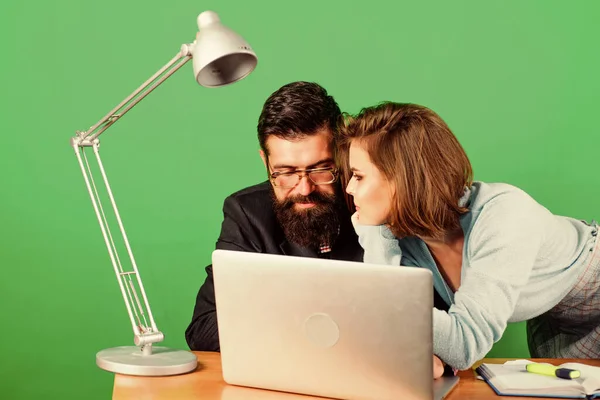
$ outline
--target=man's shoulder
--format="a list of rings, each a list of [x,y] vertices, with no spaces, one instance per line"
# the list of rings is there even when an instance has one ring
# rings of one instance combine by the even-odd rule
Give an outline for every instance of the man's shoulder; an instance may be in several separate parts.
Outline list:
[[[245,204],[251,203],[258,202],[264,205],[266,201],[267,202],[272,202],[270,183],[267,181],[244,188],[234,192],[228,196],[225,201],[233,201]]]
[[[273,208],[273,199],[271,185],[268,181],[247,187],[230,194],[224,201],[223,207],[223,211],[231,215],[240,213],[253,220],[261,221],[261,225],[266,224],[275,219],[275,214]]]

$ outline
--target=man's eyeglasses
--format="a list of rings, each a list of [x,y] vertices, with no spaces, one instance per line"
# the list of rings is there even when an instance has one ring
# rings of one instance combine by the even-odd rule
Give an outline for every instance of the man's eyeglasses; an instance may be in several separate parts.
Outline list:
[[[302,170],[298,170],[290,172],[274,172],[270,175],[270,179],[274,186],[281,188],[293,188],[300,182],[301,178],[307,175],[311,182],[315,185],[330,184],[336,181],[338,174],[336,167],[325,167],[323,168],[318,168]]]

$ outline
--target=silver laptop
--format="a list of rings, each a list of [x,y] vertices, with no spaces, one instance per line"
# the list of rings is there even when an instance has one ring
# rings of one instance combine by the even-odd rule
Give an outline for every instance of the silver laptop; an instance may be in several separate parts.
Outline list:
[[[423,268],[398,267],[334,260],[232,251],[217,250],[212,253],[214,284],[224,380],[229,384],[333,398],[354,400],[443,399],[458,382],[458,377],[445,377],[434,381],[432,377],[432,325],[433,285],[431,272]]]

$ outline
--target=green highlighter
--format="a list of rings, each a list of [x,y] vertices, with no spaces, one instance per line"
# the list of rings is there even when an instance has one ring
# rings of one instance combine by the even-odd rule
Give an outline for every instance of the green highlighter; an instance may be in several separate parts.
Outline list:
[[[564,368],[557,367],[552,365],[540,363],[532,363],[526,365],[526,369],[528,372],[545,375],[551,376],[555,376],[564,379],[576,379],[580,377],[580,371],[572,369]]]

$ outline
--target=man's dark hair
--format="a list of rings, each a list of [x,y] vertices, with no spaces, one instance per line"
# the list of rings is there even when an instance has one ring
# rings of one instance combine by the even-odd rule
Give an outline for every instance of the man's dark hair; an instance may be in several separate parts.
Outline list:
[[[268,137],[272,135],[289,140],[296,139],[311,135],[324,128],[329,129],[332,134],[336,134],[341,117],[341,111],[333,97],[329,95],[325,89],[316,83],[300,81],[286,84],[269,96],[264,105],[259,119],[257,128],[260,147],[268,156],[266,141]]]

